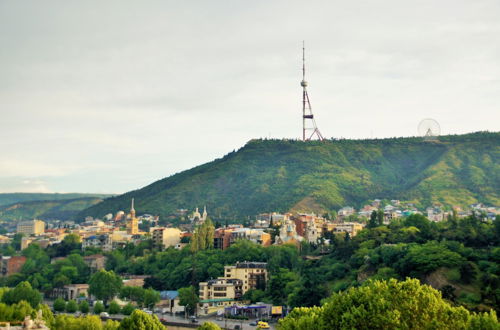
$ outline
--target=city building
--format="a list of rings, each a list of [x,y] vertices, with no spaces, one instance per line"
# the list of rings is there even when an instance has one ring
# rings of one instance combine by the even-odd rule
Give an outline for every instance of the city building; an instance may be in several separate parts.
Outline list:
[[[333,225],[333,230],[331,230],[335,233],[340,233],[345,232],[349,234],[352,237],[356,236],[358,232],[362,230],[364,227],[364,225],[360,223],[350,222],[345,222],[343,223],[337,223]]]
[[[27,235],[27,236],[32,235],[39,235],[44,233],[45,229],[45,222],[40,220],[31,220],[29,221],[22,221],[17,224],[17,233],[21,233]]]
[[[104,270],[107,257],[103,255],[99,254],[93,254],[95,255],[84,256],[83,259],[86,264],[87,264],[91,271],[91,272],[95,272],[103,268]]]
[[[231,233],[238,227],[222,227],[224,228],[219,228],[215,229],[214,238],[214,248],[223,250],[229,247],[231,243]]]
[[[184,306],[181,306],[180,303],[179,295],[178,291],[160,291],[160,301],[155,305],[160,309],[162,313],[171,313],[169,314],[183,313],[185,310]]]
[[[199,302],[200,314],[207,315],[214,313],[223,308],[233,304],[243,296],[243,281],[239,279],[229,278],[217,278],[219,279],[210,280],[206,282],[199,282]]]
[[[129,214],[129,218],[127,222],[127,233],[131,235],[134,235],[139,234],[138,221],[137,217],[136,216],[136,212],[134,208],[134,198],[132,198],[131,205],[130,213]]]
[[[84,250],[90,247],[99,248],[103,250],[104,251],[111,251],[113,247],[113,242],[111,236],[106,234],[101,234],[103,235],[94,235],[84,238],[82,242],[82,249]]]
[[[172,246],[174,247],[181,242],[181,238],[182,232],[177,228],[168,228],[158,227],[156,228],[151,228],[152,238],[155,246],[163,248],[167,248]]]
[[[89,284],[67,284],[69,285],[65,285],[61,288],[54,288],[51,295],[52,298],[61,298],[67,300],[72,300],[76,299],[80,297],[88,297],[88,294]]]
[[[340,221],[345,221],[343,220],[351,215],[354,215],[356,211],[353,207],[349,206],[347,206],[340,209],[337,214],[337,219]]]
[[[286,220],[283,224],[280,229],[279,235],[275,237],[275,244],[290,244],[299,245],[300,243],[303,239],[303,237],[297,234],[295,222],[291,220]]]
[[[263,262],[243,262],[238,262],[233,266],[224,266],[224,278],[229,279],[237,279],[241,280],[243,284],[242,291],[243,294],[252,289],[259,289],[264,290],[268,279],[267,268],[267,263]]]
[[[27,259],[23,256],[2,256],[0,262],[0,276],[9,276],[16,273],[20,272],[21,269],[25,263]]]
[[[198,207],[197,207],[189,219],[193,224],[199,225],[205,222],[208,216],[206,208],[206,206],[204,206],[204,209],[203,214],[200,214]]]
[[[235,228],[230,232],[229,241],[230,239],[229,245],[231,245],[235,242],[242,239],[248,240],[260,245],[265,246],[270,246],[272,242],[271,241],[271,234],[267,233],[262,229],[242,228]]]
[[[438,222],[442,221],[445,219],[445,215],[443,211],[440,208],[436,207],[430,207],[426,209],[427,214],[427,218],[431,221]]]
[[[8,237],[1,235],[0,236],[0,245],[6,244],[10,244],[11,243],[11,239]]]
[[[33,237],[22,237],[21,242],[21,250],[23,250],[27,248],[31,243],[35,241],[35,238]]]
[[[315,220],[311,220],[307,222],[305,230],[304,238],[307,242],[312,243],[317,243],[319,238],[319,235],[317,227],[315,222],[313,221]]]

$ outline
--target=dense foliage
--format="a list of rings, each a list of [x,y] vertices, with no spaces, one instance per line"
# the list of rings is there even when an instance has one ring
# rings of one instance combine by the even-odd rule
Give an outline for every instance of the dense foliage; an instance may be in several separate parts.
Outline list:
[[[440,137],[439,142],[425,142],[420,138],[399,138],[376,140],[337,140],[304,142],[295,140],[252,140],[237,152],[232,152],[222,158],[158,181],[144,188],[111,198],[82,212],[80,218],[89,215],[101,217],[108,213],[128,209],[131,197],[135,197],[136,209],[145,213],[158,214],[166,218],[180,208],[192,209],[197,206],[208,205],[210,214],[217,220],[251,216],[261,212],[299,210],[330,211],[346,205],[359,206],[368,200],[376,198],[399,199],[413,202],[422,207],[438,202],[446,206],[459,205],[465,206],[479,201],[487,204],[500,205],[499,187],[500,183],[500,133],[476,133],[464,135]]]
[[[0,291],[1,302],[16,303],[20,300],[10,300],[14,296],[37,304],[39,297],[29,292],[35,289],[50,293],[53,288],[72,283],[90,283],[94,293],[104,300],[111,299],[115,294],[140,306],[152,306],[158,299],[158,290],[176,290],[193,287],[182,291],[191,292],[195,298],[198,283],[223,275],[223,267],[241,261],[260,261],[268,263],[269,279],[266,288],[248,291],[244,297],[252,302],[265,301],[276,305],[303,306],[318,306],[321,300],[336,292],[358,286],[368,279],[396,279],[403,280],[407,277],[414,277],[442,291],[444,297],[453,304],[463,306],[470,310],[485,311],[491,309],[500,310],[500,217],[492,221],[477,215],[461,219],[454,216],[440,223],[431,222],[421,215],[413,215],[386,225],[374,224],[358,233],[355,237],[347,238],[344,234],[328,235],[329,245],[312,245],[304,243],[298,248],[292,245],[263,247],[245,240],[238,241],[225,250],[209,248],[193,252],[189,245],[180,250],[170,248],[164,251],[156,250],[150,239],[136,245],[128,244],[124,248],[104,253],[107,257],[106,270],[92,274],[83,260],[80,244],[72,235],[68,235],[63,242],[44,250],[34,243],[22,252],[28,259],[20,273],[1,278],[0,285],[18,288]],[[151,275],[145,281],[145,288],[120,287],[120,274]],[[50,263],[50,256],[66,257]],[[30,282],[31,289],[23,281]],[[15,294],[8,293],[15,290],[20,291]]]
[[[401,282],[392,279],[387,281],[371,281],[360,287],[335,294],[324,300],[322,307],[303,308],[296,308],[287,317],[280,321],[278,329],[283,330],[294,330],[309,329],[313,330],[332,329],[470,329],[499,329],[499,324],[495,312],[478,314],[471,313],[462,307],[454,307],[441,298],[441,293],[427,285],[421,285],[417,279],[410,279]]]
[[[182,250],[168,249],[164,251],[151,250],[145,255],[143,249],[116,250],[109,254],[107,266],[119,273],[150,274],[145,285],[160,290],[175,290],[197,284],[202,281],[223,275],[223,266],[246,260],[267,262],[270,275],[266,290],[254,290],[247,293],[246,298],[253,301],[268,301],[275,304],[295,306],[314,306],[332,293],[358,285],[369,278],[380,279],[415,277],[440,289],[447,294],[446,298],[456,304],[460,304],[472,309],[500,308],[500,249],[499,245],[500,229],[500,218],[490,221],[474,216],[462,219],[452,218],[440,223],[431,222],[421,215],[414,215],[399,221],[395,221],[389,225],[365,229],[356,236],[346,240],[343,235],[333,235],[329,246],[312,246],[304,243],[299,250],[292,245],[263,247],[244,240],[237,242],[226,250],[208,249],[192,253],[188,247]],[[306,255],[316,256],[309,259]]]
[[[150,315],[144,312],[139,310],[135,310],[130,316],[123,319],[118,329],[121,330],[134,330],[138,329],[151,330],[165,330],[166,328],[159,320],[156,315]]]

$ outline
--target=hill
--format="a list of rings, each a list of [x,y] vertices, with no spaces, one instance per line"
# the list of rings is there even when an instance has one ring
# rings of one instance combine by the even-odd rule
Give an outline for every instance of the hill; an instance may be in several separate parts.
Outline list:
[[[16,195],[16,196],[1,196],[0,201],[13,200],[16,200],[15,197],[20,197],[21,199],[29,199],[27,201],[20,200],[18,198],[16,202],[7,205],[0,205],[0,221],[27,220],[36,218],[41,220],[52,220],[53,219],[67,220],[72,218],[83,210],[93,205],[102,202],[104,197],[109,196],[109,195],[91,195],[91,194],[0,194],[0,195]],[[50,197],[55,197],[60,199],[53,199],[53,200],[42,199],[42,200],[29,200],[30,198],[50,198]],[[1,197],[6,197],[3,200],[1,199]]]
[[[108,199],[83,211],[79,217],[87,215],[102,216],[106,213],[129,209],[130,198],[135,198],[137,212],[165,215],[173,214],[176,209],[208,206],[209,213],[218,218],[252,216],[260,212],[277,211],[283,212],[291,210],[320,212],[335,209],[347,205],[358,207],[368,200],[376,198],[398,199],[413,202],[421,207],[439,203],[445,206],[459,205],[464,206],[477,202],[500,206],[500,133],[481,132],[472,134],[443,136],[436,142],[425,142],[420,138],[400,138],[361,140],[334,140],[305,142],[294,140],[252,140],[239,150],[231,152],[224,157],[155,182],[141,189]]]
[[[63,200],[83,198],[90,197],[106,198],[112,196],[108,194],[97,194],[75,193],[0,193],[0,206],[13,204],[18,202],[39,201],[58,201]]]

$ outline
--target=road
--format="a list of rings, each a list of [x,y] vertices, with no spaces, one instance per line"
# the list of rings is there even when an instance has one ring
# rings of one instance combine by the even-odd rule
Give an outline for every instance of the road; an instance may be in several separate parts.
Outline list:
[[[198,318],[198,324],[200,325],[207,321],[215,323],[223,329],[226,327],[233,330],[235,325],[239,325],[241,329],[246,330],[255,330],[257,326],[251,326],[248,324],[252,322],[252,320],[217,320],[216,317],[210,317],[206,318]],[[165,319],[169,321],[181,323],[189,323],[189,320],[179,316],[172,316],[169,314],[164,314],[156,313],[157,317],[161,319]],[[270,329],[275,329],[275,325],[270,323]]]
[[[215,323],[223,329],[233,329],[237,324],[243,330],[254,330],[258,327],[249,325],[253,320],[217,320],[216,317],[199,318],[197,323],[192,323],[190,320],[180,316],[173,316],[168,314],[154,313],[159,319],[163,319],[169,322],[200,325],[207,321]],[[111,315],[110,319],[121,320],[127,316],[120,314],[115,315]],[[276,329],[275,324],[269,324],[271,329]],[[69,313],[59,313],[62,314],[74,315],[75,314]],[[109,318],[103,317],[101,319],[107,319]]]

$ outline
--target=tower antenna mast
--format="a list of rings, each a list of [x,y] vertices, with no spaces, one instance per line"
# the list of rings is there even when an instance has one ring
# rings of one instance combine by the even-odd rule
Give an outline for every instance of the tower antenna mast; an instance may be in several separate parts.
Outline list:
[[[302,117],[303,121],[303,141],[309,141],[315,136],[321,141],[324,139],[319,130],[314,119],[310,102],[307,90],[308,83],[305,79],[305,44],[303,40],[303,58],[302,56],[303,64],[302,68],[303,78],[301,84],[303,91],[302,107],[303,113]]]

